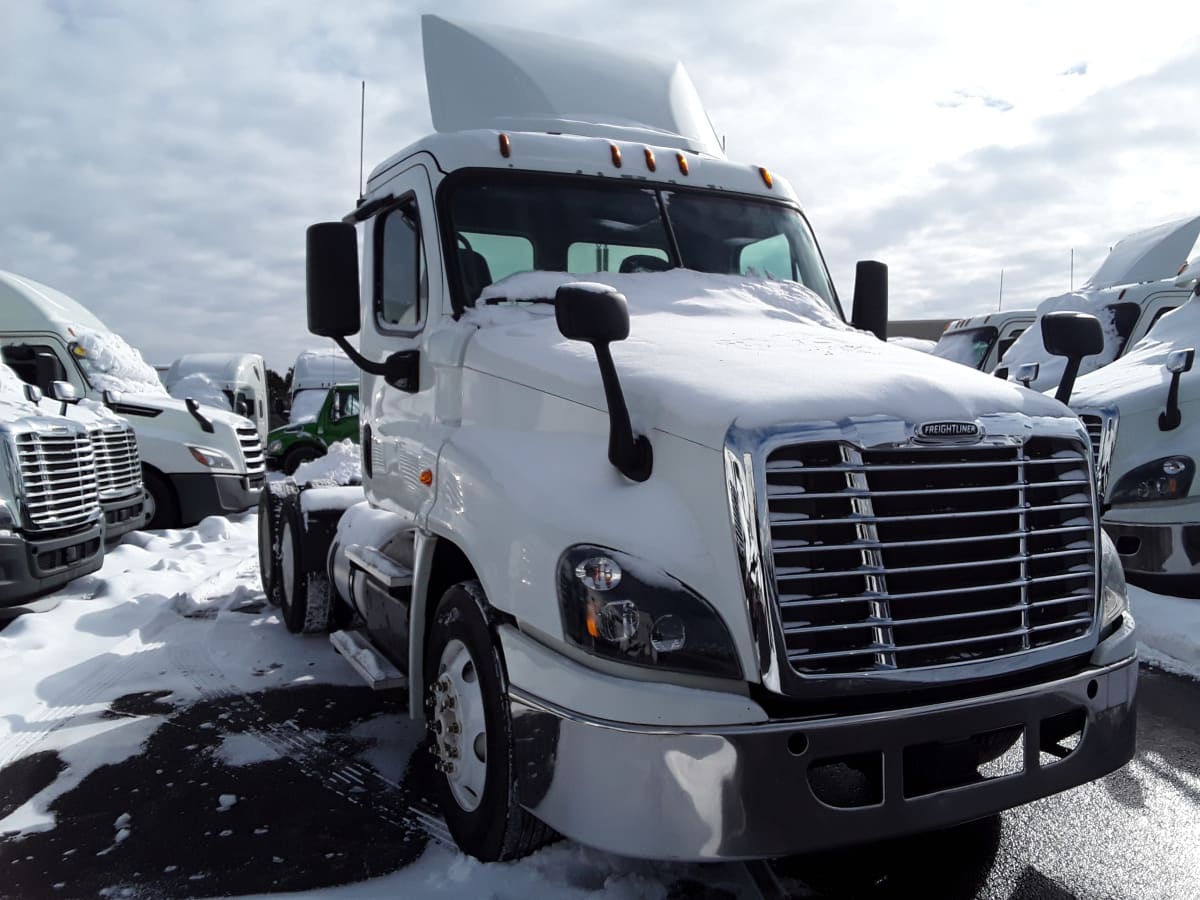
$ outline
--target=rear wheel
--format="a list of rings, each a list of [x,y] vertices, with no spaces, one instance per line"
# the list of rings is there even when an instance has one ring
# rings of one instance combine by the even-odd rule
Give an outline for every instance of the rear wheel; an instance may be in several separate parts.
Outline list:
[[[267,483],[261,491],[258,506],[258,554],[261,585],[268,602],[277,607],[280,603],[280,587],[281,575],[279,538],[282,505],[285,499],[296,495],[298,489],[292,481]]]
[[[279,604],[285,625],[292,633],[315,633],[329,631],[332,619],[331,586],[325,573],[319,570],[312,570],[308,564],[305,542],[305,522],[298,495],[283,498],[281,505],[279,544],[279,565],[278,590]],[[319,562],[324,563],[323,555]]]
[[[513,771],[513,734],[504,685],[505,679],[501,656],[486,617],[486,600],[479,582],[471,581],[450,587],[437,607],[425,656],[426,706],[438,774],[434,781],[438,801],[450,831],[461,849],[484,862],[524,857],[556,837],[556,833],[519,805]]]

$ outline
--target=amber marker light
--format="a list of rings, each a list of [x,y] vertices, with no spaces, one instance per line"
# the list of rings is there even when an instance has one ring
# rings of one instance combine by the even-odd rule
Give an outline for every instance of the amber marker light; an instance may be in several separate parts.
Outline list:
[[[684,175],[688,175],[689,169],[688,161],[682,152],[677,152],[677,159],[680,172]]]
[[[622,156],[620,148],[615,144],[610,144],[611,157],[614,167],[619,168],[622,166]]]
[[[773,187],[773,178],[769,170],[764,167],[759,167],[758,171],[766,187],[769,189]]]
[[[509,136],[502,132],[499,136],[499,147],[502,157],[507,158],[511,157],[511,142]]]
[[[422,484],[426,486],[432,485],[433,481],[433,472],[428,469],[420,471],[419,479]]]
[[[646,148],[644,152],[647,167],[650,172],[656,171],[656,161],[654,153],[650,148]]]

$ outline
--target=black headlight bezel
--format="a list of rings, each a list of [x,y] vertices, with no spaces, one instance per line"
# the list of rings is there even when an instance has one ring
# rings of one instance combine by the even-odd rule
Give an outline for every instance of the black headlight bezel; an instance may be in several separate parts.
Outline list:
[[[741,680],[743,674],[736,647],[727,626],[713,607],[695,591],[677,579],[646,561],[615,549],[591,544],[570,546],[560,557],[557,568],[557,590],[564,635],[571,643],[589,653],[610,660],[656,670]],[[588,606],[596,611],[613,601],[631,601],[639,611],[637,634],[619,644],[588,632]],[[610,590],[600,591],[588,587],[576,576],[576,566],[592,557],[607,557],[617,563],[622,572],[620,583]],[[655,651],[650,639],[654,623],[669,614],[683,619],[686,635],[684,648],[676,651]]]
[[[1195,475],[1196,467],[1194,460],[1182,454],[1172,454],[1142,464],[1127,472],[1114,482],[1109,492],[1108,501],[1111,505],[1141,504],[1181,499],[1188,496]],[[1144,496],[1139,494],[1138,489],[1141,485],[1152,482],[1156,482],[1166,479],[1174,481],[1174,489],[1168,492],[1161,492]],[[1162,467],[1170,461],[1179,461],[1183,466],[1182,471],[1174,474],[1167,474]]]

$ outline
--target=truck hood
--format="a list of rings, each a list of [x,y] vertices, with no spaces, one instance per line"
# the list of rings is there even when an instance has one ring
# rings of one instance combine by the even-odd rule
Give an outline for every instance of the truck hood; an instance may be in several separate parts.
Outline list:
[[[200,425],[187,409],[186,399],[178,399],[163,395],[133,394],[121,394],[119,401],[114,404],[113,411],[120,415],[138,416],[138,410],[142,411],[142,415],[157,418],[156,414],[166,414],[172,422],[182,428],[188,423],[195,428],[197,442],[202,443],[204,432],[200,429]],[[249,420],[230,412],[206,405],[200,405],[199,413],[215,425],[224,425],[233,430],[239,427],[256,428],[255,424]]]
[[[845,324],[818,296],[795,283],[736,276],[710,275],[678,269],[660,273],[573,275],[537,272],[511,276],[485,289],[479,307],[464,314],[465,327],[478,327],[465,350],[464,367],[560,396],[600,410],[607,409],[598,368],[591,345],[568,341],[559,334],[550,304],[514,305],[513,301],[552,297],[559,285],[575,281],[604,282],[627,297],[631,315],[630,338],[611,347],[635,428],[644,434],[655,428],[718,449],[730,426],[757,428],[883,417],[916,423],[946,420],[972,421],[986,414],[1013,412],[1034,416],[1070,416],[1066,408],[1049,398],[945,360],[886,343]],[[483,306],[487,298],[506,298],[507,304]]]

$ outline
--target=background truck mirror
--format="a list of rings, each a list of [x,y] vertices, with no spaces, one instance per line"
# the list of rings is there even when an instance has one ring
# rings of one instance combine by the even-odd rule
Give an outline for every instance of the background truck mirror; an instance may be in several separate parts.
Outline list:
[[[355,226],[341,222],[312,224],[307,231],[307,310],[309,331],[316,335],[335,338],[356,334],[359,329],[358,264],[358,252]]]
[[[1043,343],[1047,352],[1053,355],[1064,356],[1067,360],[1062,379],[1055,396],[1061,403],[1068,403],[1082,358],[1100,353],[1104,348],[1103,332],[1097,317],[1085,313],[1068,311],[1046,313],[1041,320],[1041,328]]]
[[[1179,404],[1179,386],[1181,375],[1186,372],[1190,371],[1193,365],[1195,354],[1195,348],[1189,348],[1172,351],[1168,354],[1164,366],[1171,377],[1165,411],[1160,414],[1158,422],[1161,431],[1169,431],[1179,427],[1182,419]]]
[[[857,328],[872,332],[881,340],[887,340],[888,305],[888,269],[885,263],[876,261],[862,260],[857,263],[851,323]]]

